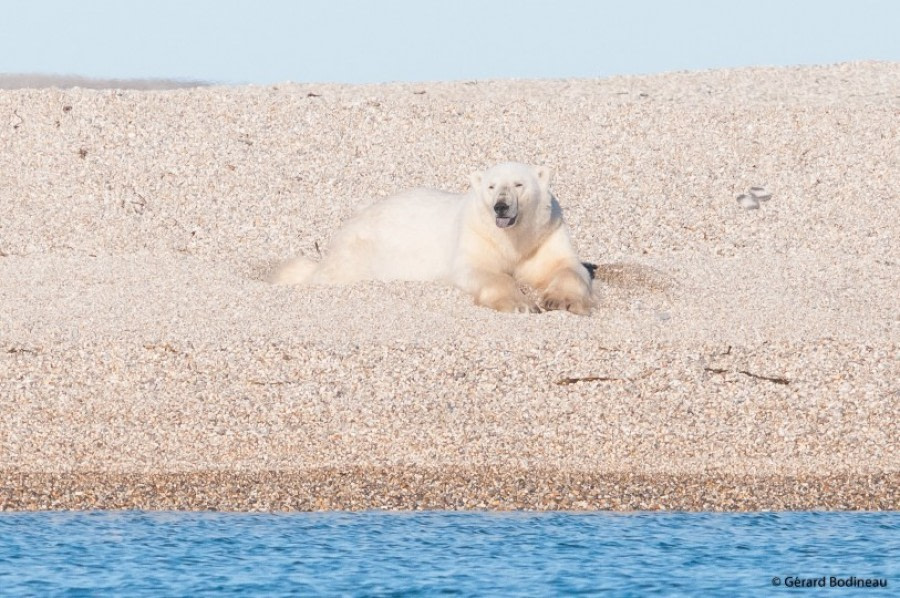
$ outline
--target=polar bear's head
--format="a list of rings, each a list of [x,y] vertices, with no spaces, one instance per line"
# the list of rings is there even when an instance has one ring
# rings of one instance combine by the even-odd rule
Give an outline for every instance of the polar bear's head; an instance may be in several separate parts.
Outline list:
[[[549,189],[552,174],[549,168],[510,162],[495,166],[483,172],[474,173],[470,178],[474,192],[480,199],[487,210],[493,217],[498,228],[512,227],[523,219],[539,212],[540,207],[545,206],[549,208],[552,198]]]

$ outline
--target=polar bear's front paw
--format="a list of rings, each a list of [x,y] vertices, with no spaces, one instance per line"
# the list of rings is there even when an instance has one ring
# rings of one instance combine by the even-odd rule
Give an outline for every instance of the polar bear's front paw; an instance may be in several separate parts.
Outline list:
[[[479,301],[480,304],[493,309],[497,311],[511,313],[538,313],[541,311],[535,302],[529,299],[520,292],[518,292],[514,295],[507,295],[498,297],[491,301]]]
[[[468,280],[473,280],[479,284],[473,293],[476,304],[502,312],[515,313],[539,313],[540,309],[535,302],[527,297],[519,288],[516,281],[511,276],[493,274],[484,272],[468,276]]]
[[[547,311],[556,310],[563,310],[580,315],[587,315],[590,311],[592,304],[590,300],[580,296],[574,296],[560,295],[552,293],[547,293],[542,299],[540,304],[541,308]]]
[[[501,299],[492,306],[497,311],[513,313],[538,313],[541,311],[537,304],[523,295],[520,296]]]

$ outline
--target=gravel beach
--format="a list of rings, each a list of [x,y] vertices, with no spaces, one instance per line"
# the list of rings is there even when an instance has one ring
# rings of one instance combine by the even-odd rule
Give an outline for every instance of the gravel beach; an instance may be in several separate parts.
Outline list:
[[[262,510],[367,509],[900,509],[900,63],[854,63],[820,67],[760,68],[603,79],[360,85],[306,84],[154,90],[0,89],[0,510],[110,508]],[[343,288],[277,287],[264,281],[277,261],[302,253],[315,257],[339,225],[364,203],[416,185],[463,192],[471,172],[508,160],[551,166],[556,172],[554,185],[581,259],[595,265],[596,309],[586,318],[565,313],[501,314],[477,306],[457,289],[432,284],[370,282]]]

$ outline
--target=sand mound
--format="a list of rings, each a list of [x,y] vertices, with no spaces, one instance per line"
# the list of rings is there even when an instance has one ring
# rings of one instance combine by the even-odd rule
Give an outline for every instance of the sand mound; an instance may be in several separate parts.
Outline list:
[[[266,509],[297,508],[900,508],[900,200],[900,64],[866,63],[786,69],[758,69],[591,80],[368,85],[302,85],[150,91],[41,89],[0,91],[0,508],[148,507]],[[320,247],[359,201],[419,185],[462,191],[470,172],[507,159],[554,166],[557,191],[582,259],[594,264],[599,307],[586,319],[567,314],[505,315],[476,307],[459,291],[432,285],[369,283],[341,289],[272,287],[262,280],[275,261]],[[772,197],[747,210],[735,198],[762,186]]]

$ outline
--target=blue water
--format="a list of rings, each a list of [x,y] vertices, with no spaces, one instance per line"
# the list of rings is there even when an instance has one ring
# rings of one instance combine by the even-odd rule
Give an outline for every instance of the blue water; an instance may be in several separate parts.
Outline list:
[[[0,596],[106,595],[135,596],[260,595],[428,596],[437,594],[495,596],[607,595],[640,596],[648,594],[722,596],[806,595],[873,596],[900,595],[900,513],[608,514],[387,513],[253,514],[125,512],[0,514]],[[831,577],[887,580],[888,588],[829,588]],[[795,577],[817,580],[825,576],[826,589],[786,587]]]

